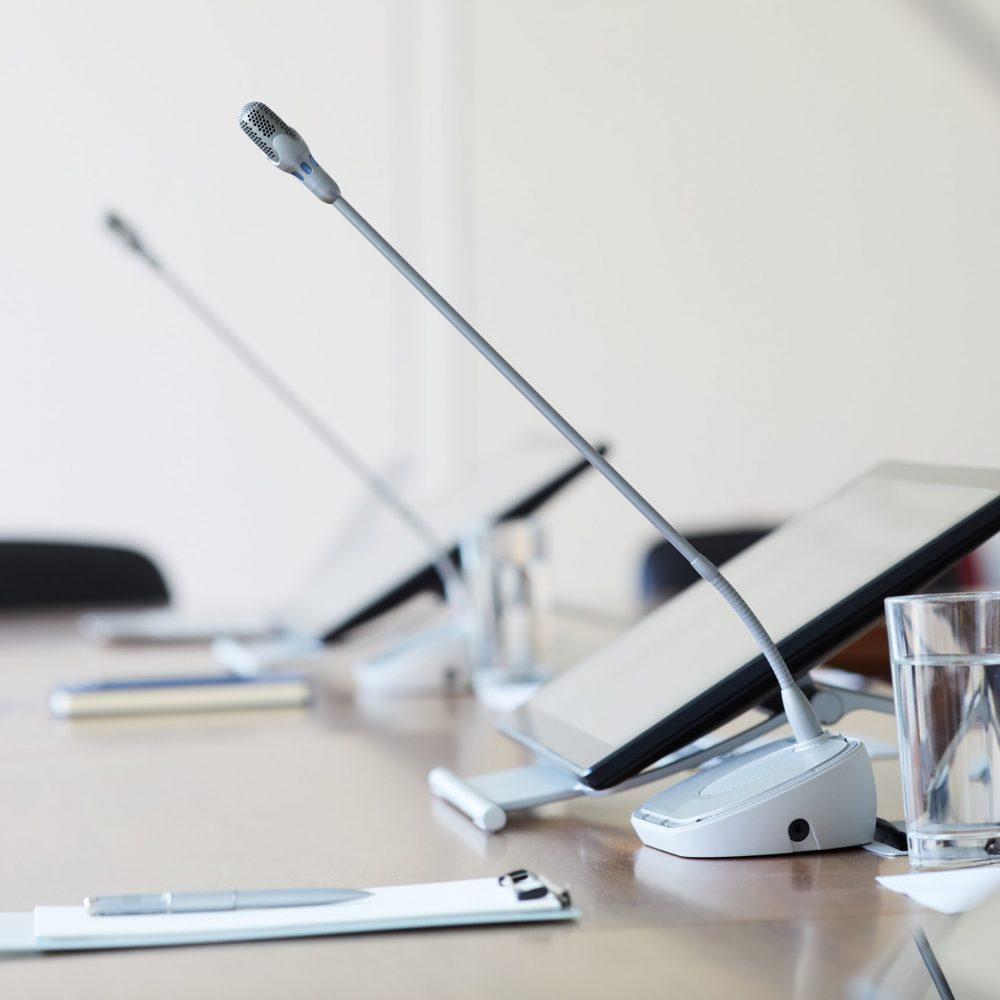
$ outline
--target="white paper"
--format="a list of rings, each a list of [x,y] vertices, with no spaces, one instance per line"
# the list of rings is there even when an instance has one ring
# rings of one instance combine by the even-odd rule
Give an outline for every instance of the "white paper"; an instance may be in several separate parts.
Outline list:
[[[965,912],[1000,891],[1000,866],[974,867],[942,871],[913,873],[901,875],[876,877],[876,881],[888,889],[908,896],[921,905],[949,914]]]
[[[5,912],[0,914],[0,951],[11,952],[36,951],[37,947],[34,933],[32,912]]]

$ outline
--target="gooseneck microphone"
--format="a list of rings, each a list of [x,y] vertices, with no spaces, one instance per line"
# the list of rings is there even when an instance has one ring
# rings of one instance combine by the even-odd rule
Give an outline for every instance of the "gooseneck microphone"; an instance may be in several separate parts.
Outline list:
[[[109,210],[105,217],[106,226],[131,250],[143,259],[173,292],[223,345],[319,440],[321,444],[352,472],[362,484],[402,521],[427,549],[445,592],[445,598],[464,614],[469,606],[466,589],[446,548],[423,518],[330,427],[295,391],[182,281],[150,252],[134,228],[115,212]],[[330,189],[324,181],[311,188],[320,197]],[[300,139],[297,143],[308,153]]]
[[[813,708],[795,682],[777,646],[750,607],[715,565],[702,555],[630,482],[581,434],[460,315],[341,195],[339,187],[316,162],[301,136],[261,102],[250,102],[241,110],[240,127],[277,167],[298,177],[320,200],[333,205],[452,326],[567,439],[572,446],[691,564],[695,571],[718,591],[746,627],[779,682],[784,710],[797,741],[805,743],[825,735]],[[301,172],[302,163],[310,166],[312,173]]]
[[[740,595],[713,564],[694,547],[413,268],[341,195],[337,185],[319,168],[303,140],[265,106],[256,101],[242,109],[241,127],[275,164],[294,175],[292,150],[314,169],[312,174],[298,172],[302,181],[322,200],[333,205],[406,279],[412,286],[551,423],[604,478],[635,507],[722,597],[745,625],[779,682],[785,714],[795,736],[727,758],[664,790],[633,813],[631,822],[641,840],[650,846],[686,857],[724,857],[784,853],[855,846],[872,840],[875,827],[875,788],[873,772],[864,744],[858,739],[824,732],[808,699],[797,686],[774,641]],[[446,777],[438,779],[436,793],[455,804],[485,829],[499,829],[504,811],[471,785]],[[428,779],[435,790],[434,771]]]

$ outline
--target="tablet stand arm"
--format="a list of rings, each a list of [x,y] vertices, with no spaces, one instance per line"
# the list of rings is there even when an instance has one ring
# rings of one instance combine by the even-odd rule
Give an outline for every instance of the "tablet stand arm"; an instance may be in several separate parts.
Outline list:
[[[787,722],[784,712],[777,712],[734,736],[715,741],[708,737],[662,759],[648,769],[607,789],[594,789],[579,780],[576,775],[551,763],[542,761],[521,767],[464,778],[445,767],[434,768],[428,775],[429,788],[434,796],[448,803],[465,815],[481,830],[492,833],[503,829],[510,814],[526,811],[541,806],[582,797],[594,798],[606,796],[644,785],[683,771],[695,769],[746,746]],[[892,698],[810,679],[806,685],[812,704],[824,725],[834,725],[853,710],[870,710],[893,714]]]

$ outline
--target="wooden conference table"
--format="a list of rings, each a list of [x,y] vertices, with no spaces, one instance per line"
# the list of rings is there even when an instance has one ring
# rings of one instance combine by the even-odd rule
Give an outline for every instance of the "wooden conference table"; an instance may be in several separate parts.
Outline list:
[[[875,884],[875,875],[907,871],[906,859],[885,860],[860,850],[764,859],[711,861],[679,859],[641,846],[629,824],[629,814],[651,790],[553,806],[490,837],[427,793],[426,773],[440,763],[466,774],[523,763],[523,752],[491,730],[488,714],[471,697],[365,702],[355,699],[339,653],[320,665],[319,696],[309,709],[65,722],[48,717],[46,695],[55,684],[114,676],[183,673],[209,667],[204,648],[95,650],[77,637],[70,617],[0,618],[0,910],[28,910],[41,903],[73,904],[92,893],[333,884],[362,886],[489,876],[523,865],[569,886],[583,917],[577,924],[515,926],[96,953],[0,958],[0,997],[57,997],[413,997],[841,997],[853,978],[904,941],[917,906]],[[901,816],[896,763],[876,762],[880,815]],[[858,713],[842,728],[892,737],[891,719]]]

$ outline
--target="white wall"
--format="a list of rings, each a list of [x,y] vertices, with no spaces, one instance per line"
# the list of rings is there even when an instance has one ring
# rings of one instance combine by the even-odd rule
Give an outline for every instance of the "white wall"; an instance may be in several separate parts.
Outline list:
[[[126,538],[156,551],[188,602],[270,602],[294,585],[358,499],[354,487],[153,279],[100,230],[104,207],[119,207],[167,260],[378,465],[409,461],[414,490],[471,470],[496,448],[539,422],[343,225],[257,155],[235,124],[242,103],[260,97],[299,127],[353,200],[582,428],[612,438],[620,466],[683,527],[785,515],[883,456],[997,465],[995,285],[1000,255],[1000,90],[925,15],[931,0],[718,3],[623,0],[377,0],[370,2],[71,3],[46,0],[0,11],[0,70],[6,139],[0,188],[0,302],[4,351],[0,374],[0,531]],[[553,508],[559,590],[579,598],[623,600],[634,587],[636,558],[651,532],[596,479]],[[973,9],[997,27],[986,3]]]
[[[182,599],[193,604],[272,603],[298,581],[359,500],[354,484],[226,354],[153,276],[102,231],[101,216],[111,206],[132,221],[166,263],[282,372],[324,416],[378,467],[406,461],[419,484],[417,455],[438,416],[411,385],[423,362],[407,326],[412,309],[394,277],[341,220],[272,168],[236,126],[240,107],[249,99],[265,99],[325,151],[324,161],[370,215],[410,249],[420,250],[421,221],[399,196],[407,178],[436,153],[401,141],[400,120],[421,104],[428,73],[420,49],[401,61],[413,44],[407,26],[429,33],[441,13],[420,9],[403,20],[393,3],[174,2],[166,4],[45,2],[4,6],[0,15],[0,77],[6,137],[0,191],[0,297],[4,350],[0,374],[0,532],[132,540],[161,557]],[[442,113],[432,108],[423,121],[438,122]]]
[[[782,516],[818,499],[844,479],[885,457],[987,465],[1000,464],[996,277],[1000,266],[1000,87],[925,15],[934,3],[774,0],[750,3],[484,0],[475,6],[474,106],[477,317],[498,343],[572,418],[613,438],[619,463],[681,527]],[[652,535],[615,495],[590,483],[559,527],[561,588],[625,593],[635,579],[635,557]],[[510,434],[535,420],[498,380],[479,372],[478,417],[483,440]],[[969,11],[984,18],[983,46],[1000,54],[1000,18],[983,2]]]

